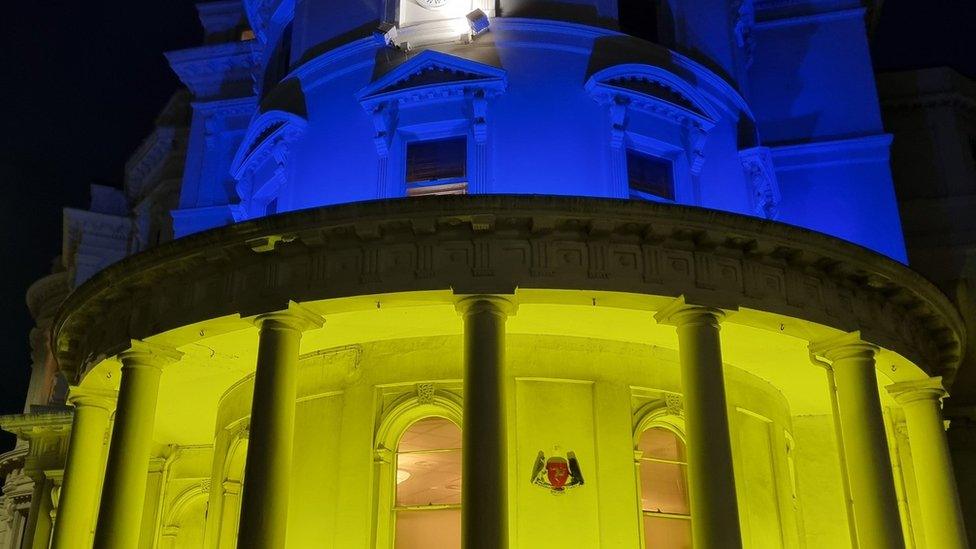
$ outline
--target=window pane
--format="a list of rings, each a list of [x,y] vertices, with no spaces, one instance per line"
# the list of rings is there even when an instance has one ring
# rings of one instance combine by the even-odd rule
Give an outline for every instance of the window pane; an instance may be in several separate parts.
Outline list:
[[[643,453],[643,458],[652,458],[673,461],[686,462],[685,446],[682,440],[673,432],[663,428],[650,428],[643,432],[638,444],[638,449]]]
[[[642,460],[640,464],[640,472],[642,503],[642,510],[649,511],[676,514],[690,514],[688,499],[685,466],[681,465]]]
[[[396,524],[395,549],[461,549],[461,516],[460,509],[443,509],[439,510],[400,511],[396,512]]]
[[[398,452],[408,452],[451,449],[461,449],[461,430],[455,423],[447,419],[438,417],[428,417],[420,420],[412,424],[404,433],[399,441]]]
[[[446,179],[456,179],[465,177],[467,147],[465,137],[425,141],[419,141],[407,143],[406,164],[406,183],[422,183]]]
[[[396,506],[425,506],[435,504],[460,504],[461,492],[461,432],[457,425],[445,418],[431,417],[417,421],[406,430],[399,443],[397,458],[397,487]]]
[[[403,454],[398,454],[397,469],[398,482],[396,502],[398,506],[423,506],[437,504],[461,504],[461,450],[451,450],[444,452],[423,452]]]
[[[645,154],[629,149],[627,149],[627,163],[629,186],[633,190],[674,201],[673,165],[670,160]]]
[[[644,515],[645,549],[688,549],[692,548],[691,539],[691,523],[687,520],[656,517]]]

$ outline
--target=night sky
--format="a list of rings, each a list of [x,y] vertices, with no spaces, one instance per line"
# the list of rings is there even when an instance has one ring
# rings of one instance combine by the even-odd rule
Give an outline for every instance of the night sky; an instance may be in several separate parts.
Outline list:
[[[161,53],[200,44],[202,32],[192,2],[181,0],[133,0],[123,1],[33,0],[7,3],[0,29],[0,104],[3,108],[0,154],[0,183],[4,193],[0,203],[0,221],[2,225],[0,307],[0,414],[21,412],[30,365],[28,333],[33,324],[23,298],[28,285],[49,272],[52,260],[60,251],[62,206],[87,207],[89,183],[121,185],[124,162],[151,130],[154,118],[178,84]],[[872,45],[877,70],[892,70],[948,65],[976,78],[976,3],[964,0],[930,0],[922,4],[905,0],[887,0]],[[0,438],[0,453],[10,447],[12,438]]]

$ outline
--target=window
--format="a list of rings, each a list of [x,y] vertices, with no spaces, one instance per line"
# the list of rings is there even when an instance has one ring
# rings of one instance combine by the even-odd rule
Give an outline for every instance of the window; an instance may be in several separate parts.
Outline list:
[[[687,475],[687,460],[684,442],[673,431],[660,427],[651,427],[642,433],[638,443],[640,488],[645,549],[686,549],[691,547],[691,530]]]
[[[675,198],[674,177],[674,166],[671,160],[643,153],[633,149],[627,149],[626,156],[628,181],[631,197],[635,198],[656,199],[664,199],[672,202]]]
[[[423,549],[434,547],[441,549],[461,549],[461,432],[457,425],[450,420],[438,417],[428,417],[415,422],[404,433],[397,446],[396,457],[395,534],[394,549]]]
[[[406,162],[405,177],[408,196],[414,196],[436,194],[464,194],[466,190],[467,139],[462,136],[442,139],[408,142],[406,148]]]
[[[408,184],[425,184],[434,182],[464,178],[466,171],[466,139],[461,137],[435,140],[410,142],[407,146],[407,161],[406,180]]]

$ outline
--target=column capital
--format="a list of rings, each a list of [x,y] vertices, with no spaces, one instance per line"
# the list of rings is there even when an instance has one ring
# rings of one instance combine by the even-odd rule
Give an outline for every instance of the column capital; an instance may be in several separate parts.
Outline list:
[[[128,350],[119,353],[118,358],[121,363],[123,368],[141,368],[148,367],[160,369],[174,362],[178,362],[182,358],[183,353],[174,348],[165,345],[132,339]]]
[[[889,393],[899,404],[904,405],[914,402],[927,400],[938,401],[949,395],[942,383],[942,378],[940,376],[925,379],[900,382],[889,385],[886,389]]]
[[[110,413],[113,412],[117,404],[118,392],[113,390],[81,387],[82,386],[70,386],[67,398],[67,403],[77,408],[88,407],[94,407],[104,409]]]
[[[484,294],[476,294],[472,295],[460,295],[458,300],[454,303],[458,313],[463,316],[473,313],[482,312],[492,312],[509,316],[514,316],[518,308],[518,304],[514,295]]]
[[[266,327],[299,331],[303,331],[322,327],[325,323],[325,319],[320,315],[312,311],[306,307],[293,301],[289,301],[288,306],[285,310],[258,315],[253,321],[258,327],[262,329]]]
[[[822,357],[832,362],[851,358],[858,359],[873,360],[880,348],[873,344],[863,341],[859,330],[838,336],[811,342],[808,347],[810,354],[815,357]]]
[[[689,325],[709,325],[717,327],[723,321],[727,314],[725,310],[718,308],[688,303],[686,297],[683,295],[676,298],[654,315],[655,320],[660,324],[678,327]]]

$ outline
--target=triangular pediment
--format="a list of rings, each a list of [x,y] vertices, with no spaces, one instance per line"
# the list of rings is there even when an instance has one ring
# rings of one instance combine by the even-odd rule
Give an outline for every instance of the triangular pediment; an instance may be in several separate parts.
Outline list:
[[[506,71],[497,67],[432,50],[425,50],[377,78],[358,93],[361,101],[374,100],[399,94],[412,92],[423,89],[472,85],[484,87],[505,87]]]

